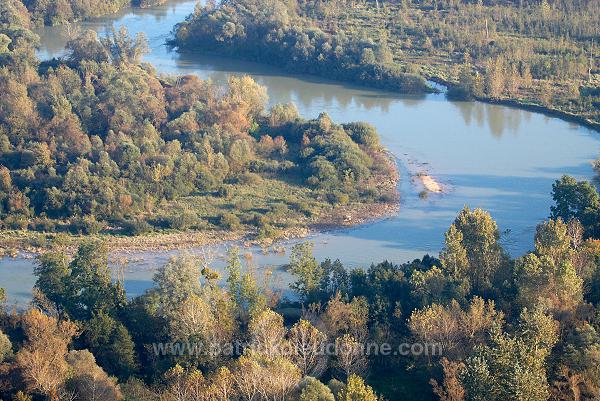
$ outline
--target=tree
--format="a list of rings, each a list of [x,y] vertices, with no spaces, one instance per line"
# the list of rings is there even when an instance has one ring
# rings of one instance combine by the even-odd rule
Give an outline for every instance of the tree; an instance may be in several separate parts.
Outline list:
[[[101,42],[107,54],[108,53],[113,64],[120,66],[131,64],[139,64],[143,55],[149,52],[146,36],[142,33],[138,33],[134,40],[130,37],[126,27],[122,26],[118,31],[113,28],[111,34],[101,39]]]
[[[597,396],[600,392],[600,336],[595,328],[588,323],[584,323],[581,327],[577,327],[570,330],[565,339],[560,346],[559,354],[558,369],[558,377],[554,384],[554,391],[559,393],[562,399],[586,399],[592,395]]]
[[[232,374],[229,369],[225,367],[220,367],[217,371],[211,378],[210,392],[212,397],[214,397],[214,401],[228,401],[233,398],[234,392],[233,383],[234,385],[234,379]]]
[[[66,360],[73,373],[72,377],[68,379],[67,387],[72,390],[79,401],[118,401],[122,400],[122,396],[116,381],[110,378],[96,363],[94,356],[87,350],[71,351],[66,356]]]
[[[299,113],[295,104],[293,103],[289,103],[285,104],[277,104],[273,106],[270,110],[269,115],[269,123],[271,127],[278,127],[284,124],[292,122],[299,118]]]
[[[339,292],[328,302],[326,311],[321,317],[326,329],[326,333],[331,340],[346,334],[350,334],[353,338],[362,343],[366,342],[368,338],[368,326],[369,308],[368,301],[362,297],[353,298],[351,302],[344,302]]]
[[[578,276],[570,261],[564,261],[558,264],[547,256],[538,257],[534,254],[530,254],[516,260],[514,269],[515,279],[518,295],[518,301],[522,306],[533,307],[541,300],[552,307],[556,311],[572,311],[583,301],[583,281]]]
[[[312,301],[319,299],[320,285],[323,279],[324,273],[322,268],[313,256],[313,250],[314,244],[307,242],[297,244],[292,247],[290,265],[290,272],[296,277],[296,281],[289,286],[300,295],[303,301],[310,303]]]
[[[335,339],[336,360],[337,366],[343,373],[348,380],[353,374],[364,374],[368,366],[368,361],[366,353],[365,354],[364,344],[355,339],[351,334],[345,334]]]
[[[275,401],[285,401],[292,391],[295,389],[301,378],[301,374],[297,367],[291,362],[285,358],[279,357],[267,365],[267,372],[266,377],[267,387],[267,391],[261,391],[265,399],[271,399]]]
[[[469,261],[466,250],[463,244],[463,232],[458,230],[456,225],[453,224],[445,234],[445,244],[443,249],[440,253],[440,259],[442,267],[445,273],[451,277],[458,280],[462,279],[468,275],[469,267]]]
[[[408,322],[408,326],[418,341],[427,344],[440,344],[446,356],[452,359],[459,359],[469,354],[475,347],[486,343],[490,332],[498,329],[502,326],[504,316],[502,312],[496,311],[494,301],[486,301],[476,296],[471,302],[468,309],[463,311],[458,303],[454,300],[446,307],[437,304],[433,304],[420,310],[414,310]]]
[[[482,347],[477,354],[467,359],[463,380],[468,400],[495,401],[511,400],[522,401],[546,401],[549,396],[549,388],[547,380],[546,360],[557,339],[557,324],[541,309],[537,308],[531,312],[525,309],[521,315],[521,322],[517,333],[513,336],[496,330],[492,332],[492,344]]]
[[[176,342],[194,343],[198,349],[194,356],[193,362],[200,365],[214,367],[225,355],[216,351],[224,349],[224,346],[231,345],[236,327],[234,319],[234,307],[228,297],[218,288],[206,289],[201,296],[194,294],[177,306],[173,312],[167,316],[167,321],[170,340]]]
[[[585,233],[587,237],[595,237],[600,236],[600,220],[598,217],[600,214],[600,196],[594,187],[587,181],[578,181],[571,177],[564,175],[552,185],[552,195],[555,205],[551,207],[551,218],[556,219],[560,218],[564,221],[569,221],[573,219],[579,220],[585,228]]]
[[[366,48],[363,48],[360,57],[360,64],[365,65],[375,64],[376,63],[376,59],[375,54],[372,48],[368,47],[364,47]]]
[[[252,401],[258,399],[278,401],[284,401],[287,397],[297,385],[301,377],[299,370],[289,361],[281,356],[274,359],[264,359],[252,352],[249,353],[239,358],[236,362],[233,376],[239,396],[243,400]]]
[[[181,255],[183,256],[173,257],[155,273],[153,280],[156,286],[156,290],[159,296],[163,315],[168,315],[172,313],[185,301],[194,295],[201,294],[200,271],[198,264],[194,261],[190,255]]]
[[[505,259],[505,254],[499,242],[500,234],[496,223],[491,217],[489,213],[481,209],[471,210],[466,206],[458,215],[447,233],[447,242],[443,257],[451,270],[455,273],[466,274],[465,278],[469,280],[470,286],[475,294],[483,294],[491,290],[493,281],[497,272]],[[468,266],[463,265],[465,264],[463,248],[466,252]],[[463,239],[458,243],[459,236]]]
[[[12,345],[10,340],[7,335],[0,330],[0,364],[2,363],[10,357],[12,356],[13,352]]]
[[[443,387],[438,384],[436,380],[432,379],[430,380],[430,384],[432,385],[434,393],[439,397],[440,401],[465,401],[465,391],[460,379],[461,373],[464,368],[464,364],[461,362],[454,362],[444,358],[441,361],[444,380]]]
[[[254,119],[260,115],[264,110],[268,102],[267,88],[258,84],[249,76],[246,75],[241,77],[231,76],[228,80],[228,90],[227,97],[229,102],[243,110],[251,119]]]
[[[102,366],[109,374],[114,375],[124,380],[134,373],[137,369],[137,359],[135,349],[135,345],[131,336],[126,327],[120,322],[100,310],[90,320],[85,323],[82,338],[86,346],[94,355],[100,366]]]
[[[250,337],[251,349],[257,354],[265,357],[270,360],[274,360],[277,357],[283,354],[285,343],[286,330],[283,323],[283,317],[270,309],[266,309],[251,318],[248,330]]]
[[[229,293],[231,298],[237,307],[238,317],[245,321],[252,315],[259,313],[265,309],[267,304],[267,300],[260,290],[257,283],[253,270],[248,268],[244,271],[239,256],[239,248],[233,247],[229,250],[228,259],[228,264],[225,269],[228,271],[228,276],[227,281],[229,289]]]
[[[499,98],[503,93],[505,87],[506,75],[506,69],[504,61],[502,57],[497,57],[497,58],[489,60],[486,68],[485,83],[486,92],[490,97],[495,98]]]
[[[66,379],[69,367],[65,359],[67,348],[72,339],[77,333],[77,326],[69,321],[61,321],[43,314],[37,310],[30,310],[22,316],[22,325],[26,340],[23,346],[16,355],[16,364],[22,370],[24,378],[29,388],[47,397],[52,401],[57,401]]]
[[[370,386],[366,385],[364,381],[361,377],[353,374],[349,377],[346,385],[340,392],[337,397],[337,401],[377,401],[378,399],[373,390]]]
[[[37,277],[36,286],[46,297],[56,305],[57,310],[74,319],[81,320],[89,320],[94,312],[102,311],[111,314],[124,305],[126,301],[124,291],[120,284],[112,281],[108,264],[106,247],[102,244],[91,242],[83,242],[79,247],[75,255],[70,262],[67,256],[61,251],[40,256],[35,271]]]
[[[535,249],[538,256],[548,256],[555,264],[559,264],[565,261],[570,256],[571,250],[571,238],[569,234],[568,226],[560,218],[556,220],[549,220],[542,223],[536,227],[535,242]]]
[[[103,45],[98,38],[96,31],[92,30],[86,30],[85,32],[73,39],[68,41],[66,45],[66,49],[69,53],[68,57],[70,62],[77,64],[87,61],[93,61],[99,63],[106,61],[108,61],[107,49]]]
[[[300,370],[303,376],[311,375],[318,377],[325,370],[327,362],[324,353],[324,348],[326,344],[327,336],[316,328],[308,321],[301,319],[289,330],[288,337],[288,341],[290,345],[291,352],[291,359]]]
[[[334,393],[329,389],[326,385],[322,383],[314,377],[306,376],[300,383],[298,389],[300,393],[299,401],[335,401]]]

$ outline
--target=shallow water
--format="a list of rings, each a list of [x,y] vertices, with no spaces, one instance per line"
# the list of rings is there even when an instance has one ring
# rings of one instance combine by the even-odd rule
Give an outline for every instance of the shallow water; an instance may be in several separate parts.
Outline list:
[[[512,108],[475,102],[449,102],[442,93],[423,96],[405,96],[332,82],[313,77],[290,75],[276,68],[204,54],[180,54],[167,48],[164,44],[174,25],[193,11],[196,1],[175,0],[159,7],[143,10],[126,10],[115,16],[76,24],[83,29],[93,29],[102,34],[114,26],[125,25],[131,33],[144,32],[148,38],[152,52],[144,58],[163,73],[194,74],[222,83],[232,74],[248,74],[267,87],[271,103],[294,101],[303,117],[312,118],[324,110],[337,122],[364,120],[376,126],[383,144],[397,156],[402,174],[400,189],[402,200],[401,212],[393,218],[349,229],[314,235],[315,253],[318,258],[339,258],[348,267],[362,267],[385,259],[400,263],[427,253],[438,254],[443,241],[443,234],[463,205],[488,209],[497,221],[503,234],[502,241],[512,255],[518,255],[532,248],[535,225],[549,215],[551,184],[564,173],[588,179],[593,175],[590,163],[600,152],[600,135],[590,130],[555,118]],[[28,299],[32,282],[32,260],[19,258],[0,260],[0,287],[5,287],[12,302],[22,303]],[[138,295],[151,285],[152,270],[168,259],[172,252],[144,252],[127,255],[133,260],[126,269],[126,287],[129,295]],[[41,29],[40,58],[62,56],[68,30],[64,26]],[[411,173],[428,172],[449,190],[443,195],[432,194],[425,201],[418,197],[419,188],[411,180]],[[259,265],[286,263],[288,255],[262,255],[258,249],[250,249]],[[223,246],[214,250],[216,266],[222,266]],[[288,277],[283,274],[276,286],[285,290]]]

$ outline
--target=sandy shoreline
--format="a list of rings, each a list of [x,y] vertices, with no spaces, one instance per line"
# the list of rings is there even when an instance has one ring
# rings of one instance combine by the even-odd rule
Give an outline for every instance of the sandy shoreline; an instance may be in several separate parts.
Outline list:
[[[111,254],[119,254],[143,251],[164,251],[183,250],[216,245],[222,243],[238,241],[245,246],[251,246],[255,245],[267,248],[289,240],[304,238],[321,232],[357,226],[394,216],[398,213],[400,206],[398,198],[388,202],[357,203],[334,208],[331,212],[305,227],[292,227],[284,230],[281,236],[275,240],[271,239],[256,240],[256,232],[250,230],[233,232],[223,230],[195,231],[168,233],[159,233],[135,236],[97,235],[90,236],[43,233],[28,231],[10,231],[0,232],[0,257],[15,257],[25,254],[28,258],[50,251],[52,240],[57,240],[70,251],[74,251],[78,243],[84,240],[97,240],[105,243]],[[391,179],[388,185],[397,185],[397,179]]]
[[[434,179],[431,175],[427,174],[418,174],[417,177],[421,182],[421,183],[426,190],[430,192],[436,193],[440,193],[444,192],[444,190],[441,184]]]
[[[65,238],[61,235],[61,242],[65,242],[66,248],[73,251],[78,243],[84,240],[97,240],[105,243],[111,254],[119,254],[143,251],[164,251],[183,250],[215,245],[229,242],[240,241],[246,246],[256,245],[265,247],[269,247],[288,240],[304,238],[320,232],[357,226],[393,216],[399,211],[399,203],[395,202],[380,203],[358,204],[334,209],[333,213],[306,227],[295,227],[285,230],[281,236],[275,240],[257,240],[254,233],[250,231],[233,232],[217,230],[213,231],[196,231],[172,233],[161,233],[131,237],[107,235],[83,236],[70,235]],[[16,257],[20,254],[26,254],[30,257],[49,252],[51,240],[57,237],[52,234],[40,233],[25,231],[0,232],[0,257]]]
[[[320,216],[317,220],[304,226],[298,226],[285,229],[277,239],[256,240],[256,230],[235,231],[217,230],[159,233],[134,236],[127,236],[104,234],[90,236],[34,232],[30,231],[0,231],[0,257],[15,257],[21,254],[30,257],[50,251],[53,240],[59,242],[66,247],[69,252],[73,252],[81,241],[90,239],[104,242],[112,255],[144,251],[169,251],[190,249],[230,242],[239,241],[245,246],[257,245],[267,248],[289,240],[302,238],[322,232],[362,225],[394,216],[400,209],[400,197],[397,189],[400,178],[400,174],[397,168],[393,168],[393,174],[371,177],[379,189],[395,195],[390,197],[385,201],[373,201],[365,203],[356,202],[346,205],[335,206],[325,215]],[[396,166],[394,156],[386,151],[387,162]]]

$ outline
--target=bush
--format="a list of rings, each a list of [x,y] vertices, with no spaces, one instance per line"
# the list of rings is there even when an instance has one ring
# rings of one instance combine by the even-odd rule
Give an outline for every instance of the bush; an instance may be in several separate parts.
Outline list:
[[[77,217],[72,219],[70,226],[70,231],[77,234],[92,235],[98,234],[104,227],[104,223],[96,220],[94,216],[87,216],[83,217]]]
[[[184,230],[188,229],[192,227],[198,223],[198,218],[196,214],[192,212],[182,212],[174,215],[168,216],[168,227],[177,230]]]
[[[253,203],[246,199],[240,201],[235,204],[235,208],[240,211],[245,211],[250,210],[253,208],[252,204]]]
[[[343,205],[347,204],[350,200],[350,198],[348,194],[343,193],[339,191],[335,191],[329,194],[328,195],[328,199],[330,203],[339,205]]]
[[[223,228],[230,230],[234,230],[239,229],[239,228],[241,224],[239,219],[235,214],[227,212],[227,213],[222,214],[220,218],[219,225]]]
[[[28,220],[25,216],[21,215],[8,215],[4,220],[4,224],[5,228],[15,230],[23,230],[27,228],[28,226]]]
[[[344,124],[343,127],[346,132],[350,135],[354,142],[363,145],[367,146],[369,148],[375,148],[379,146],[379,137],[377,133],[375,128],[371,125],[365,122],[356,122],[354,123]]]
[[[263,178],[259,175],[251,172],[247,172],[239,176],[237,181],[241,184],[250,185],[256,185],[261,183]]]
[[[281,230],[278,229],[269,224],[265,224],[264,226],[260,227],[258,234],[258,239],[276,239],[280,237],[281,235]]]
[[[224,185],[219,188],[217,193],[219,197],[227,199],[230,199],[233,195],[234,192],[233,187],[232,187],[228,185]]]
[[[294,210],[299,212],[307,216],[311,216],[313,214],[313,210],[311,206],[308,202],[301,200],[299,201],[294,201],[290,203],[291,206]]]
[[[57,227],[57,226],[56,222],[47,218],[43,217],[36,219],[29,225],[30,229],[35,231],[42,232],[55,232]]]
[[[289,213],[289,209],[287,205],[282,203],[278,203],[271,206],[271,212],[273,215],[282,217],[288,215]]]
[[[125,221],[121,224],[123,232],[128,235],[132,235],[134,236],[144,234],[149,232],[153,230],[153,227],[147,221],[141,220],[136,219],[134,220],[129,220]]]

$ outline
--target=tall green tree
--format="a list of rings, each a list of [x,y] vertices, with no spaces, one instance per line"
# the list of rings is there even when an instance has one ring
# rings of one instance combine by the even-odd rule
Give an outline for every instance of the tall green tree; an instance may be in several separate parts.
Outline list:
[[[547,377],[547,359],[558,338],[557,323],[541,309],[537,308],[531,311],[524,310],[522,314],[519,328],[514,335],[497,331],[493,332],[492,344],[481,347],[477,354],[467,359],[463,381],[468,401],[503,401],[507,400],[524,401],[547,401],[550,395]]]
[[[105,246],[99,243],[91,241],[82,243],[71,260],[61,251],[40,256],[35,271],[37,277],[36,286],[49,300],[53,302],[58,310],[76,320],[89,320],[96,313],[101,311],[111,314],[124,306],[126,302],[125,294],[121,284],[112,280]]]
[[[298,293],[304,302],[311,302],[319,299],[321,286],[324,276],[324,269],[316,260],[313,255],[313,250],[314,244],[307,242],[303,242],[293,246],[291,254],[290,267],[290,272],[295,276],[296,281],[289,286]]]
[[[452,276],[459,280],[467,279],[474,294],[484,294],[492,289],[495,275],[506,260],[506,255],[499,242],[500,236],[496,222],[492,219],[489,213],[481,209],[470,209],[466,206],[458,215],[446,234],[446,242],[445,247],[441,255],[442,265]]]
[[[585,229],[586,236],[600,238],[600,196],[592,184],[586,181],[577,181],[575,178],[564,175],[552,185],[552,196],[555,203],[551,208],[551,217],[555,219],[561,218],[564,222],[572,219],[576,219],[580,221]]]

